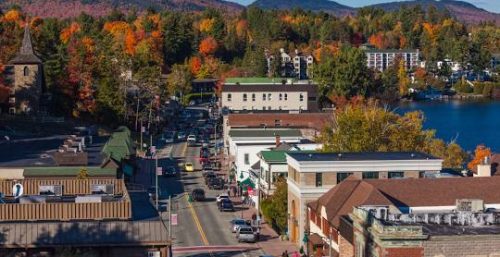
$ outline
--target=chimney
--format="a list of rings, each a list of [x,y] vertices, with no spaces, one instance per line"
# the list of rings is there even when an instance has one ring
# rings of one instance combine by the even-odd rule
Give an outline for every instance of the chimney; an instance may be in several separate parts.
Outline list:
[[[483,161],[479,164],[477,166],[477,171],[474,175],[474,177],[491,177],[491,166],[490,162],[489,157],[486,156]]]
[[[275,137],[276,141],[276,147],[279,147],[281,143],[281,140],[280,135],[276,135]]]

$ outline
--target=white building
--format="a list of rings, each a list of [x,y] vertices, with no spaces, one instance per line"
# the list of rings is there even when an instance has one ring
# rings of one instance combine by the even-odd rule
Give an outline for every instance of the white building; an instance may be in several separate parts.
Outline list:
[[[414,50],[408,49],[404,50],[388,49],[384,50],[374,49],[366,49],[365,51],[367,59],[367,66],[372,69],[383,71],[394,64],[395,59],[399,56],[405,63],[406,70],[410,70],[419,66],[419,49]]]
[[[316,86],[309,81],[297,81],[290,79],[246,78],[231,78],[226,80],[222,90],[220,102],[222,108],[226,108],[232,111],[307,111],[317,111],[318,109]]]

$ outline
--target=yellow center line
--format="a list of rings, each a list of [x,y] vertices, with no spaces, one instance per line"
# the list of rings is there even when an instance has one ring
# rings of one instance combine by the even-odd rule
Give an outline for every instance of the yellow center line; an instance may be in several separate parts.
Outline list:
[[[191,213],[194,221],[200,234],[202,238],[202,240],[205,246],[208,246],[209,244],[209,243],[204,232],[198,217],[190,201],[189,200],[187,193],[186,196],[186,200],[187,202]]]

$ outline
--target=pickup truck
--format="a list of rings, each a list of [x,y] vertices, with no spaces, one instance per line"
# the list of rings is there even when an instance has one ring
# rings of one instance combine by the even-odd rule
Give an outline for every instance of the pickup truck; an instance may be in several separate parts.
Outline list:
[[[252,227],[248,226],[242,226],[238,228],[236,237],[237,237],[238,242],[244,242],[255,243],[257,238],[255,233]]]

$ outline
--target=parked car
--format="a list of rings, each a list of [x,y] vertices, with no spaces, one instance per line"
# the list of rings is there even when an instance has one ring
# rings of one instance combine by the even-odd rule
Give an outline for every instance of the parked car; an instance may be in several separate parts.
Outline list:
[[[175,132],[165,132],[163,136],[165,143],[174,143],[175,139]]]
[[[177,134],[177,139],[181,141],[186,139],[187,136],[185,132],[181,131],[180,130]]]
[[[219,206],[219,211],[223,212],[228,211],[234,212],[235,211],[233,203],[228,199],[225,199],[220,202],[218,208]]]
[[[255,243],[256,241],[256,235],[252,227],[250,226],[240,226],[237,230],[237,235],[236,235],[238,242],[244,242]]]
[[[194,166],[191,162],[187,162],[184,164],[184,168],[186,172],[193,172],[194,170]]]
[[[211,180],[210,179],[209,188],[215,190],[220,190],[224,189],[224,184],[225,184],[223,179],[221,178],[216,178]]]
[[[190,134],[187,139],[188,146],[195,146],[196,144],[196,136],[192,134]]]
[[[230,200],[229,199],[229,195],[225,193],[221,194],[219,194],[216,198],[216,202],[219,203],[223,200],[226,199]]]
[[[205,191],[203,189],[199,188],[195,189],[191,192],[191,196],[194,201],[204,201],[205,199]]]
[[[232,233],[236,233],[239,227],[242,226],[248,226],[250,223],[243,219],[234,219],[230,221],[231,225],[231,229]]]
[[[166,176],[175,176],[179,175],[179,174],[178,170],[174,167],[172,166],[168,166],[170,167],[165,167],[163,170],[163,175]]]
[[[209,181],[215,179],[217,177],[215,173],[211,172],[213,173],[209,173],[205,175],[205,184],[207,184],[208,186]]]

